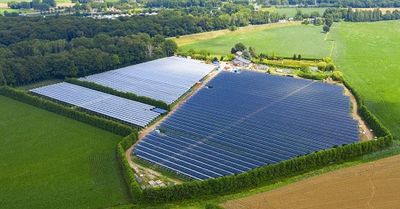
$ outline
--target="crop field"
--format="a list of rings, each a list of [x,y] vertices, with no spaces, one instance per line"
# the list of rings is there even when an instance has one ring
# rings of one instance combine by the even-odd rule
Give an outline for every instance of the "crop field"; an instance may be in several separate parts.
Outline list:
[[[270,8],[262,8],[262,10],[273,12],[277,12],[277,13],[282,15],[286,15],[286,17],[293,17],[296,15],[297,11],[298,10],[299,10],[304,14],[310,14],[313,12],[317,12],[322,16],[326,8],[280,8],[272,7]]]
[[[10,209],[19,208],[101,208],[128,203],[128,198],[125,183],[119,171],[119,167],[115,153],[115,147],[121,137],[79,122],[0,96],[0,171],[0,207]]]
[[[386,209],[397,208],[400,203],[399,194],[400,196],[400,190],[398,186],[400,183],[400,179],[397,174],[400,172],[399,155],[392,157],[348,168],[317,176],[271,191],[223,203],[225,208],[234,209],[249,209],[253,208],[264,209],[285,209],[289,208],[308,209],[316,209],[323,208],[327,209],[346,208],[375,208]]]
[[[185,50],[193,49],[197,51],[205,50],[214,55],[225,55],[231,52],[230,50],[236,43],[241,42],[247,46],[255,48],[257,53],[265,53],[269,55],[286,56],[291,57],[295,54],[300,54],[304,57],[311,58],[322,58],[330,55],[333,42],[326,41],[326,34],[322,32],[322,26],[283,24],[282,25],[286,27],[273,27],[260,30],[244,32],[240,30],[215,36],[209,33],[205,34],[206,38],[201,39],[195,36],[181,37],[177,40],[178,46]]]
[[[400,45],[395,43],[400,43],[400,21],[384,21],[373,23],[336,23],[329,38],[335,39],[336,43],[334,58],[335,62],[344,73],[345,77],[356,90],[358,90],[365,99],[365,101],[371,111],[377,115],[381,120],[392,132],[396,137],[400,137],[400,68]]]

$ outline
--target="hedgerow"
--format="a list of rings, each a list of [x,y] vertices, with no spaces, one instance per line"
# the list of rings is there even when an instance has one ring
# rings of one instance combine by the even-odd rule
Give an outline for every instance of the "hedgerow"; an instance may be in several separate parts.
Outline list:
[[[129,192],[133,200],[136,202],[140,200],[142,195],[142,191],[137,181],[136,181],[134,172],[129,163],[127,159],[125,153],[138,139],[137,131],[123,138],[117,145],[117,156],[120,163],[123,175],[128,186]]]
[[[10,87],[5,86],[0,88],[0,94],[31,105],[62,115],[82,122],[87,123],[94,126],[113,133],[123,136],[129,135],[132,131],[131,127],[106,119],[96,116],[85,113],[72,108],[67,107],[61,104],[36,96],[29,94],[24,91],[15,89]]]
[[[364,99],[360,96],[360,94],[349,85],[347,81],[343,81],[343,84],[351,91],[355,98],[358,104],[358,112],[359,114],[367,124],[375,133],[376,136],[381,136],[392,135],[389,131],[380,121],[375,115],[371,113],[365,105],[364,103]]]
[[[309,72],[301,70],[296,73],[297,75],[297,76],[308,79],[317,80],[323,80],[327,78],[328,76],[328,75],[322,72],[315,72],[307,71]]]
[[[140,102],[147,104],[152,105],[156,107],[161,108],[166,110],[170,110],[170,106],[164,102],[147,97],[143,96],[139,96],[133,93],[123,92],[116,90],[112,88],[97,84],[92,82],[79,80],[75,78],[67,78],[65,81],[69,83],[81,86],[95,90],[121,97]]]

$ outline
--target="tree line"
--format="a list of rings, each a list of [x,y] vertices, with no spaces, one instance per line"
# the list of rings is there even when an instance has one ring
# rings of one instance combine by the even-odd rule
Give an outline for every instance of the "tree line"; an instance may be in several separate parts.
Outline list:
[[[220,6],[221,6],[224,1],[218,0],[149,0],[145,3],[145,7],[154,8],[176,8],[195,7],[201,7],[214,8]]]
[[[400,7],[400,0],[271,0],[267,1],[263,0],[256,0],[256,2],[262,5],[268,6],[277,5],[290,5],[303,6],[307,7],[307,6],[330,7],[346,7],[361,8],[365,8],[386,7],[386,8],[393,7]]]
[[[261,24],[273,22],[277,22],[281,17],[276,13],[271,13],[267,11],[253,11],[247,8],[242,8],[238,10],[217,11],[211,14],[204,10],[190,11],[192,10],[161,10],[158,15],[146,16],[123,17],[113,20],[106,19],[98,20],[82,17],[75,16],[41,17],[0,17],[0,44],[5,45],[9,45],[21,41],[29,39],[38,39],[53,40],[64,39],[68,41],[80,37],[93,37],[100,33],[105,33],[111,36],[125,36],[133,34],[142,33],[148,34],[152,37],[158,35],[168,37],[214,30],[225,29],[231,26],[245,26],[249,24]]]
[[[364,8],[387,7],[400,7],[400,0],[267,0],[256,0],[255,2],[260,5],[269,6],[287,6],[291,5],[296,6],[304,6],[335,7],[343,7]],[[220,1],[216,0],[149,0],[144,4],[148,7],[155,8],[153,7],[161,8],[159,7],[170,8],[197,7],[204,7],[211,8],[220,7],[226,4],[230,3],[240,5],[252,5],[254,1],[245,0],[233,0],[229,1],[225,0]]]
[[[390,11],[386,11],[384,14],[380,9],[376,8],[372,10],[362,10],[350,8],[346,9],[338,8],[329,8],[324,12],[323,17],[331,19],[335,21],[339,21],[343,20],[351,22],[369,22],[385,20],[395,20],[400,19],[400,9],[398,10]]]
[[[34,0],[30,1],[14,1],[8,2],[8,6],[13,9],[32,9],[43,11],[49,10],[50,7],[56,7],[56,1],[54,0]]]
[[[98,34],[92,38],[83,37],[75,38],[69,41],[61,39],[52,41],[35,39],[22,41],[0,48],[0,83],[11,85],[20,85],[48,79],[83,76],[102,72],[154,59],[173,55],[177,48],[175,41],[167,40],[160,36],[151,37],[146,34],[142,34],[127,36],[119,36],[111,37],[106,34]]]
[[[257,12],[240,5],[233,7],[227,7],[210,15],[206,10],[200,9],[192,12],[188,9],[176,10],[162,10],[158,15],[150,16],[122,17],[115,20],[97,20],[90,18],[75,16],[43,17],[0,17],[0,83],[12,85],[20,85],[47,79],[81,76],[97,73],[162,57],[174,55],[177,47],[175,43],[163,38],[214,30],[230,28],[252,24],[260,24],[276,22],[281,18],[278,14],[261,11]]]

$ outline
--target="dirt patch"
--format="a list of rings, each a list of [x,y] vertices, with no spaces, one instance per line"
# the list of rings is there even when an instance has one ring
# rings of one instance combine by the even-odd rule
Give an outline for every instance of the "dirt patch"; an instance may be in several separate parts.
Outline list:
[[[72,7],[76,4],[75,3],[69,2],[65,2],[63,3],[57,3],[57,7]]]
[[[276,190],[271,191],[240,199],[229,201],[222,205],[228,209],[290,209],[294,208],[299,209],[336,209],[341,208],[364,209],[369,208],[390,209],[399,208],[400,204],[400,155],[392,157],[336,171],[307,179]]]
[[[360,116],[358,113],[358,105],[354,96],[346,87],[344,87],[345,91],[345,95],[349,96],[351,104],[352,104],[352,117],[358,122],[359,128],[360,140],[363,141],[367,141],[372,139],[375,137],[373,133],[369,128],[365,122]]]
[[[0,8],[4,9],[8,8],[8,4],[6,3],[0,3]]]
[[[382,13],[386,13],[387,11],[392,12],[396,10],[400,11],[400,8],[379,8]],[[374,10],[376,8],[353,8],[353,10],[357,10],[370,11]]]

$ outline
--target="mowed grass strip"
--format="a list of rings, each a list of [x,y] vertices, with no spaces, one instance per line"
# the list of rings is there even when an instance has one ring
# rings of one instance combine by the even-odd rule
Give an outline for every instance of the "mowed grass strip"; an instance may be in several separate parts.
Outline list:
[[[382,21],[371,23],[335,23],[330,37],[336,40],[336,46],[334,52],[334,59],[339,68],[344,72],[345,77],[355,89],[359,91],[364,98],[369,109],[381,119],[385,126],[387,126],[397,138],[400,137],[400,43],[400,21]]]
[[[220,32],[216,36],[213,32],[208,33],[183,37],[175,40],[183,50],[188,50],[192,49],[196,51],[205,50],[214,55],[225,55],[229,53],[231,49],[236,43],[241,42],[247,46],[251,46],[255,48],[257,53],[265,53],[269,55],[284,56],[291,57],[295,54],[300,54],[304,57],[311,58],[323,58],[330,55],[333,42],[326,39],[326,34],[322,32],[322,26],[316,26],[310,25],[306,26],[296,22],[297,23],[277,24],[274,28],[272,25],[268,28],[264,28],[257,30],[239,30],[231,32],[227,31]]]
[[[16,209],[31,208],[103,208],[128,203],[129,199],[124,181],[119,169],[118,163],[116,159],[115,148],[121,137],[85,124],[46,111],[5,97],[0,96],[0,199],[0,208]]]

